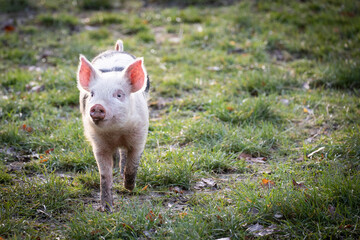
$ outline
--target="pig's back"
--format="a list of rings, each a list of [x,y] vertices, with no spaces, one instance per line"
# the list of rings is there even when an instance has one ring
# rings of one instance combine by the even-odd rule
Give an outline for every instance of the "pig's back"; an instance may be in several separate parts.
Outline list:
[[[93,66],[102,72],[119,71],[121,71],[130,64],[134,62],[135,58],[136,57],[126,52],[122,52],[113,50],[109,50],[109,51],[104,52],[99,55],[92,60],[92,62]]]

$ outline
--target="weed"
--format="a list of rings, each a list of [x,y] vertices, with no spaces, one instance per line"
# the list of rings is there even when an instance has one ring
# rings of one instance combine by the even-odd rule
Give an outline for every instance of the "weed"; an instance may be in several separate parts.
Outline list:
[[[116,24],[120,24],[124,22],[124,18],[123,16],[119,14],[109,13],[97,13],[92,16],[89,21],[89,24],[94,25],[101,25]]]
[[[32,6],[28,0],[13,0],[7,1],[4,0],[0,1],[0,6],[1,12],[18,12],[24,10],[24,9],[32,7]]]
[[[111,1],[107,0],[81,0],[79,5],[82,9],[87,10],[95,10],[106,9],[110,9],[112,6]]]
[[[37,17],[37,21],[41,24],[47,27],[72,27],[72,28],[79,24],[79,22],[77,18],[73,16],[63,13],[62,14],[56,15],[45,14],[39,15]]]

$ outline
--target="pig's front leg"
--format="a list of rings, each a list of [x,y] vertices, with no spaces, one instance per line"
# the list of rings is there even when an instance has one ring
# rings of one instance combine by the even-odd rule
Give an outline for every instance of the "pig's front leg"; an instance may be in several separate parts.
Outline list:
[[[139,150],[135,149],[132,149],[127,152],[125,168],[124,173],[124,187],[129,190],[133,190],[135,186],[136,175],[143,149]]]
[[[113,203],[112,188],[113,181],[112,177],[113,163],[113,154],[106,151],[97,150],[95,153],[96,160],[98,165],[100,176],[100,192],[101,206],[99,210],[102,211],[107,211],[111,212]]]

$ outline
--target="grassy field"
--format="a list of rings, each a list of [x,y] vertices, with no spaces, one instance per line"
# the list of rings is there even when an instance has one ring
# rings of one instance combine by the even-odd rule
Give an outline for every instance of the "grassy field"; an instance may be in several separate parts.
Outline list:
[[[161,1],[138,2],[134,1],[83,0],[71,1],[0,0],[0,85],[0,239],[251,239],[261,237],[269,239],[359,239],[360,233],[360,2],[351,0],[285,1],[246,0],[223,5],[222,1],[192,0],[163,5]],[[126,50],[139,57],[143,56],[151,79],[150,126],[146,149],[139,168],[136,189],[130,193],[123,188],[118,168],[114,170],[115,212],[110,214],[98,212],[99,200],[99,174],[89,143],[85,141],[78,105],[78,91],[76,87],[76,71],[80,52],[90,59],[102,51],[113,47],[116,39],[123,39]]]

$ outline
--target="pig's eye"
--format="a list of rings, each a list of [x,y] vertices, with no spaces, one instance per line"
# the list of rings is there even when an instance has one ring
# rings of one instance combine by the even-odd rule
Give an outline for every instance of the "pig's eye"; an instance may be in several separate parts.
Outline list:
[[[114,92],[113,97],[117,98],[117,99],[122,101],[124,99],[124,95],[125,96],[123,91],[121,90],[116,90],[118,91]]]
[[[94,95],[94,92],[92,90],[91,92],[91,97],[95,96]]]

